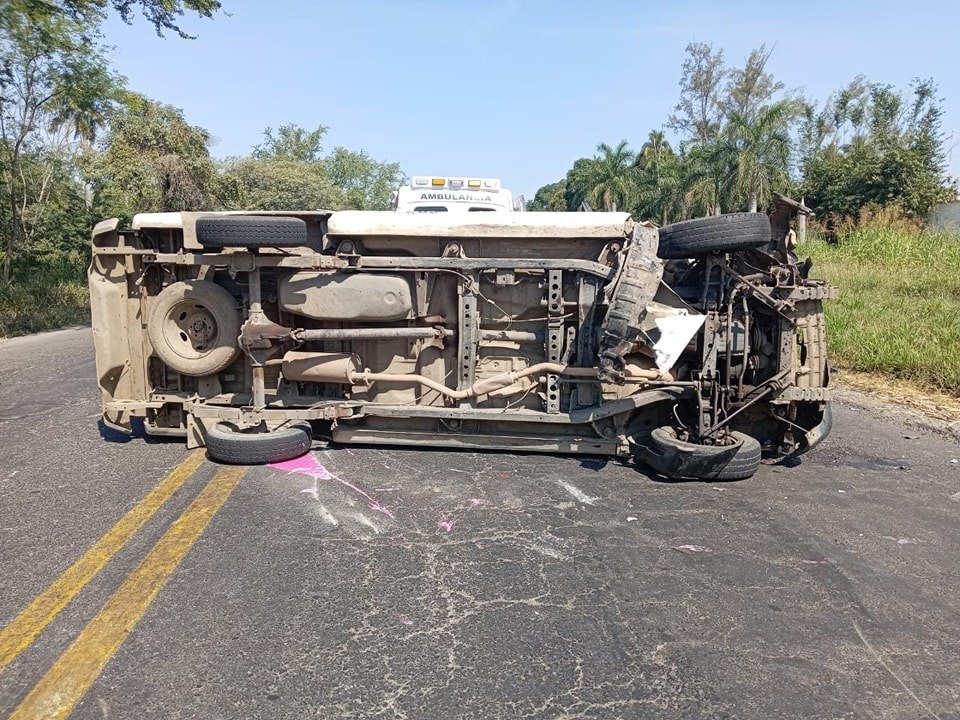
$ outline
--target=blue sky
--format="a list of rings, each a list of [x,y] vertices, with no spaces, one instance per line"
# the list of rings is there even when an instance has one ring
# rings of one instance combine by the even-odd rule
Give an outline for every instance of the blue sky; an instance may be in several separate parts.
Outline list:
[[[820,101],[858,74],[903,88],[915,77],[935,77],[945,102],[944,130],[960,142],[960,4],[954,0],[754,2],[744,0],[567,2],[559,0],[488,0],[469,2],[430,0],[355,0],[351,2],[223,0],[224,11],[212,21],[189,18],[182,26],[198,39],[158,38],[147,22],[138,18],[131,28],[112,16],[104,28],[116,70],[128,78],[130,88],[183,109],[188,120],[209,130],[217,141],[212,150],[217,157],[245,154],[261,139],[263,128],[291,122],[306,127],[329,126],[325,147],[363,148],[378,159],[398,161],[406,173],[501,176],[505,186],[531,197],[539,186],[560,178],[576,158],[592,155],[598,142],[625,139],[638,149],[649,131],[662,126],[676,101],[685,45],[695,40],[723,48],[729,64],[739,63],[760,43],[776,44],[769,68],[786,86]],[[960,176],[960,146],[951,153],[951,174]]]

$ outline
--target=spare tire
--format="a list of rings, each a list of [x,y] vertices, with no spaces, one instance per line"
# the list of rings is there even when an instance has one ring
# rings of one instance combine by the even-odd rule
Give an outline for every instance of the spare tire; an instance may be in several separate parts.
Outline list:
[[[724,215],[690,220],[664,226],[659,230],[659,241],[658,256],[664,259],[685,259],[713,253],[723,253],[763,246],[771,241],[771,228],[768,215],[760,213],[732,213]]]
[[[226,247],[243,247],[250,248],[271,247],[280,248],[306,246],[308,234],[306,222],[300,218],[280,216],[222,215],[224,216],[202,216],[196,220],[196,240],[205,247],[221,248]]]
[[[147,324],[147,333],[156,355],[168,366],[180,373],[193,376],[203,376],[219,372],[233,363],[240,351],[237,340],[240,333],[241,319],[236,300],[227,290],[213,282],[202,280],[191,280],[174,283],[163,289],[157,296]]]
[[[222,422],[210,426],[206,433],[207,452],[210,459],[229,464],[258,465],[294,459],[307,453],[311,449],[312,437],[309,423],[299,422],[271,431],[264,431],[257,429],[241,430],[230,423]]]

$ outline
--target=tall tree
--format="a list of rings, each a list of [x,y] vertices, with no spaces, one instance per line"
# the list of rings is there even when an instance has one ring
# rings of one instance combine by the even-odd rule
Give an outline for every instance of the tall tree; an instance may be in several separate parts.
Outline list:
[[[91,25],[65,16],[51,16],[35,22],[26,22],[23,18],[7,17],[0,38],[0,176],[4,180],[0,188],[5,212],[3,278],[9,282],[13,260],[24,232],[23,219],[26,206],[42,198],[43,185],[38,191],[29,181],[30,174],[24,171],[24,157],[42,150],[43,133],[69,124],[76,136],[91,140],[110,108],[118,80],[109,71],[99,46],[93,41]]]
[[[116,215],[125,219],[140,211],[172,211],[212,209],[215,202],[213,196],[215,168],[209,153],[210,134],[205,130],[188,123],[179,109],[153,101],[134,93],[127,93],[121,109],[113,115],[109,133],[102,144],[102,151],[91,157],[88,166],[89,176],[96,190],[98,206],[106,216]]]
[[[403,175],[398,163],[376,161],[366,152],[337,147],[327,156],[322,155],[322,140],[327,130],[323,125],[310,131],[294,124],[285,124],[276,129],[266,128],[263,143],[254,147],[250,157],[229,159],[223,164],[219,185],[219,201],[229,209],[254,209],[287,210],[300,208],[389,210],[392,194],[402,181]]]
[[[763,108],[771,104],[776,96],[784,89],[783,83],[776,81],[766,68],[768,62],[772,55],[773,47],[769,48],[764,44],[750,52],[742,68],[731,68],[727,74],[727,82],[722,102],[724,115],[728,118],[735,115],[751,123]]]
[[[785,189],[790,185],[789,166],[791,147],[790,124],[796,113],[795,105],[791,101],[783,100],[743,113],[735,111],[729,117],[719,143],[719,152],[725,155],[732,172],[730,190],[736,204],[738,199],[747,198],[748,212],[757,212],[759,204],[768,202],[773,188]]]
[[[632,211],[638,199],[639,193],[638,177],[635,153],[630,149],[626,140],[621,140],[614,148],[604,143],[598,144],[598,154],[591,160],[580,167],[568,181],[573,183],[583,194],[584,199],[594,207],[610,211],[623,210]]]
[[[696,161],[696,172],[690,175],[695,194],[699,201],[712,197],[715,203],[709,210],[709,214],[719,214],[722,210],[721,201],[724,170],[712,162],[721,156],[714,151],[722,127],[727,103],[724,94],[729,73],[724,61],[722,50],[715,50],[712,45],[701,43],[689,43],[686,49],[687,57],[684,62],[680,86],[680,99],[666,125],[682,134],[681,150],[690,151],[690,157]]]
[[[403,180],[403,174],[398,163],[380,162],[375,160],[363,150],[353,151],[338,146],[323,162],[327,174],[333,183],[344,195],[343,203],[347,208],[366,210],[386,210],[390,208],[392,195]]]
[[[567,210],[566,197],[566,179],[562,180],[542,186],[537,190],[533,198],[527,205],[527,210],[532,211],[548,211],[561,212]]]
[[[952,199],[956,190],[947,176],[942,125],[942,101],[932,80],[914,80],[909,92],[900,92],[888,85],[871,83],[859,77],[830,98],[822,109],[809,106],[800,135],[803,146],[801,151],[804,191],[810,204],[821,214],[835,214],[854,217],[868,204],[896,205],[911,216],[924,217],[934,203]]]
[[[723,119],[724,109],[723,89],[728,75],[721,50],[714,50],[711,44],[691,43],[686,46],[686,57],[682,70],[680,99],[668,120],[667,127],[679,132],[691,143],[705,145],[715,141]]]
[[[783,95],[783,84],[775,80],[766,68],[773,50],[764,45],[750,52],[742,67],[726,68],[722,53],[705,44],[694,43],[688,46],[681,84],[681,98],[670,120],[670,126],[683,133],[682,144],[686,165],[682,174],[688,210],[713,214],[745,205],[754,211],[768,198],[773,185],[785,191],[788,187],[791,152],[790,131],[794,116],[795,103]]]
[[[128,25],[138,11],[153,25],[159,36],[165,31],[171,31],[184,38],[192,38],[177,25],[182,16],[189,13],[208,18],[221,9],[220,0],[5,0],[0,15],[0,30],[5,29],[10,23],[25,22],[33,24],[68,19],[94,25],[103,20],[108,9],[114,9]]]
[[[662,130],[656,130],[650,132],[640,151],[637,159],[638,163],[643,170],[652,174],[654,180],[658,180],[665,164],[674,153]]]
[[[696,145],[685,152],[682,176],[685,214],[696,217],[721,214],[729,184],[728,179],[732,174],[728,165],[729,157],[716,142],[704,145]]]
[[[281,126],[275,131],[272,127],[267,127],[264,132],[264,141],[253,149],[251,156],[259,160],[282,160],[298,162],[316,162],[320,160],[322,151],[322,141],[329,128],[323,126],[319,126],[311,131],[293,124],[286,124]]]
[[[639,216],[656,218],[662,225],[668,223],[670,217],[679,211],[678,207],[682,197],[681,167],[676,154],[662,131],[651,131],[637,156],[637,164],[641,172],[639,196],[639,202],[636,211]]]
[[[572,211],[579,211],[586,201],[586,195],[587,189],[580,184],[580,179],[594,160],[591,158],[579,158],[573,162],[564,179],[564,194],[567,210]]]

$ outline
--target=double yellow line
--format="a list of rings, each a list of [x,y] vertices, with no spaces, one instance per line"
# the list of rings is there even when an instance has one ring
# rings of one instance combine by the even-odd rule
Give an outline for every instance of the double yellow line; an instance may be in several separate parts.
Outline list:
[[[25,720],[29,718],[66,718],[81,699],[120,646],[244,475],[246,467],[222,468],[154,546],[144,559],[12,713],[9,720]],[[15,659],[100,571],[108,562],[202,465],[205,453],[198,449],[192,453],[141,501],[128,512],[76,562],[45,590],[7,626],[0,631],[0,672]]]

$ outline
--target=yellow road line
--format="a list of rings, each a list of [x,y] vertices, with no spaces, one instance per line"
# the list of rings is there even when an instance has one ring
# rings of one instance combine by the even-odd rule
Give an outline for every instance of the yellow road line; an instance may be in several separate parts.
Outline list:
[[[171,526],[139,565],[13,712],[8,720],[65,719],[85,694],[148,608],[155,597],[235,488],[246,471],[245,467],[233,467],[220,470],[185,511]]]
[[[132,508],[77,561],[39,595],[9,624],[0,631],[0,672],[21,653],[60,612],[100,571],[109,561],[172,496],[200,466],[204,459],[204,451],[200,449],[193,452],[138,503]]]

